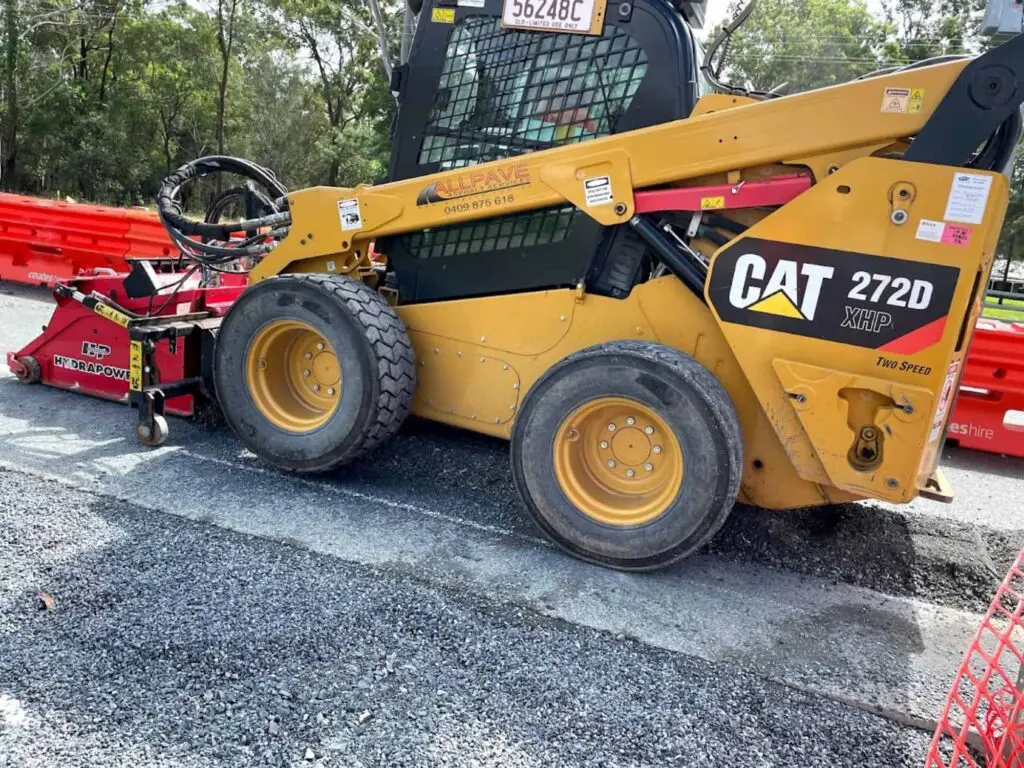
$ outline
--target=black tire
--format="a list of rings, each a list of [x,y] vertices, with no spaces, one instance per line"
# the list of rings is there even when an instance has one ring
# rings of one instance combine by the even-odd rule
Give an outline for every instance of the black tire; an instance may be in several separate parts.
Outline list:
[[[217,396],[226,421],[249,449],[278,468],[300,472],[322,472],[352,461],[379,446],[397,432],[408,413],[415,387],[415,370],[412,347],[406,329],[394,310],[377,292],[362,282],[339,276],[305,274],[270,277],[245,291],[226,316],[218,334],[214,373]],[[306,322],[333,345],[343,372],[344,384],[336,410],[325,424],[308,432],[289,432],[276,426],[256,407],[247,385],[245,367],[248,344],[264,325],[280,319]]]
[[[511,446],[512,469],[517,489],[538,526],[569,554],[594,563],[621,570],[651,570],[678,561],[709,541],[724,523],[737,498],[742,470],[742,435],[733,403],[714,376],[692,358],[672,348],[653,343],[617,341],[588,348],[572,355],[548,370],[528,393],[514,427]],[[633,400],[653,411],[669,426],[680,444],[686,467],[677,494],[665,510],[653,519],[638,525],[610,525],[586,515],[569,500],[558,481],[555,470],[555,439],[568,416],[586,403],[609,397]]]

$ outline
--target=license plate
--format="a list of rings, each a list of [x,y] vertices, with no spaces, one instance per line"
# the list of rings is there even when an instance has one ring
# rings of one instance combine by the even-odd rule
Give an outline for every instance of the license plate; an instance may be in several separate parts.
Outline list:
[[[606,0],[504,0],[502,23],[505,27],[543,31],[576,33],[577,34],[601,34],[602,31]]]

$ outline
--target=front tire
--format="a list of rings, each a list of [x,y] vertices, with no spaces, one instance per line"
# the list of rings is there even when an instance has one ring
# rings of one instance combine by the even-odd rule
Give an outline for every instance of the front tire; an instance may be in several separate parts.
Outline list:
[[[362,282],[339,276],[304,274],[273,277],[247,289],[225,317],[218,335],[214,371],[216,393],[227,423],[251,451],[281,469],[302,472],[321,472],[351,461],[376,448],[398,431],[409,410],[416,380],[411,343],[402,321],[377,292]]]
[[[514,427],[511,450],[515,485],[536,522],[561,548],[582,559],[621,570],[651,570],[678,561],[711,539],[723,524],[736,500],[742,468],[742,436],[733,404],[715,377],[695,360],[676,350],[657,344],[619,340],[576,352],[547,371],[529,392]]]

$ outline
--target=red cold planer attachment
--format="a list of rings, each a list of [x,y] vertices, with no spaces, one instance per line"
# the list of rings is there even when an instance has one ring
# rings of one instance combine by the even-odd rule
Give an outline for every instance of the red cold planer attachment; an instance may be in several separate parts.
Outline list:
[[[55,286],[56,310],[41,335],[17,352],[8,353],[8,365],[20,382],[37,382],[114,401],[130,402],[140,407],[139,439],[148,444],[159,444],[166,436],[166,424],[162,418],[164,411],[181,417],[194,415],[197,397],[210,396],[206,367],[211,356],[204,353],[203,344],[211,347],[219,320],[246,287],[245,273],[215,273],[209,282],[203,280],[197,267],[181,269],[176,261],[139,260],[130,262],[130,273],[95,270]]]

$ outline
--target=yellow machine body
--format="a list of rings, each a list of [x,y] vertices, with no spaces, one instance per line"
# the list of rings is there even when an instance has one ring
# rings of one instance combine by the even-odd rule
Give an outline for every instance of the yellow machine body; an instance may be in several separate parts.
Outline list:
[[[967,63],[959,60],[768,101],[713,94],[701,100],[693,116],[685,120],[424,177],[353,189],[311,188],[290,194],[291,232],[250,274],[253,281],[288,272],[324,272],[369,277],[370,242],[380,237],[570,202],[603,225],[626,224],[635,213],[634,191],[655,186],[742,182],[805,170],[815,182],[808,191],[776,209],[735,212],[753,226],[721,248],[712,248],[704,302],[671,274],[641,284],[622,300],[587,293],[587,286],[397,306],[415,348],[418,382],[413,409],[419,416],[508,439],[523,397],[546,370],[572,353],[596,343],[622,339],[655,340],[694,357],[717,377],[736,406],[745,440],[741,500],[771,508],[788,508],[872,497],[897,502],[949,493],[933,470],[1007,204],[1007,181],[1000,174],[962,169],[886,158],[906,137],[917,135]],[[584,181],[597,176],[610,177],[611,203],[588,206]],[[912,90],[920,97],[908,111],[885,111],[885,96],[894,89]],[[952,203],[974,206],[975,224],[944,227]]]

